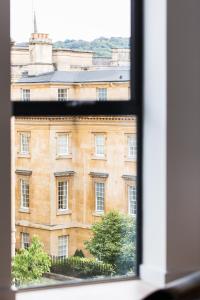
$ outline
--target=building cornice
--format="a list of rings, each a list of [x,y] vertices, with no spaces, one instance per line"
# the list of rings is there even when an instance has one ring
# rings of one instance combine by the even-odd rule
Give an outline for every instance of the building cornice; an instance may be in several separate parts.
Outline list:
[[[32,116],[24,117],[15,117],[16,121],[21,120],[29,120],[35,121],[39,120],[53,121],[51,122],[58,121],[79,121],[83,120],[84,121],[86,120],[91,121],[95,120],[106,121],[130,121],[137,120],[135,119],[137,118],[132,115],[127,115],[119,116],[121,115],[118,115],[114,116],[55,116],[57,117],[49,116],[38,116],[30,117]]]

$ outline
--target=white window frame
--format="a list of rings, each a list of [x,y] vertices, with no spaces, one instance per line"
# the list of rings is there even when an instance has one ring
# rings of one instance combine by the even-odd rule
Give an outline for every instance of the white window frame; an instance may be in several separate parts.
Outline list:
[[[95,140],[95,156],[97,157],[104,158],[105,156],[105,140],[106,142],[105,134],[100,133],[96,133],[94,136]],[[100,142],[99,143],[99,138],[102,141]]]
[[[25,132],[21,132],[23,133],[20,133],[20,155],[27,156],[31,155],[30,154],[30,134]]]
[[[132,134],[134,135],[128,135],[127,138],[128,159],[136,160],[137,158],[137,142],[136,135]]]
[[[30,89],[21,89],[21,100],[24,101],[30,101],[31,99],[31,93]]]
[[[95,211],[98,213],[103,213],[105,210],[105,182],[99,182],[101,181],[97,182],[96,180],[95,185]],[[100,202],[100,201],[102,201],[101,205]]]
[[[128,192],[127,190],[128,196],[128,208],[129,208],[128,210],[130,215],[135,216],[136,216],[137,210],[137,193],[136,186],[130,185],[128,185]]]
[[[67,101],[69,98],[69,88],[58,88],[58,101]]]
[[[58,257],[59,257],[63,258],[68,257],[69,249],[69,236],[67,235],[61,235],[63,236],[59,236],[58,239]]]
[[[28,179],[21,178],[20,181],[20,208],[25,210],[29,210],[30,204],[30,184]]]
[[[57,136],[57,142],[56,149],[57,155],[58,157],[67,156],[69,155],[69,134],[67,133],[58,133]],[[66,139],[65,143],[62,142],[65,141],[61,139],[64,138]]]
[[[57,183],[57,207],[58,211],[64,211],[68,210],[68,196],[69,192],[68,191],[69,187],[69,183],[68,180],[64,180],[58,180]]]
[[[21,248],[23,249],[27,249],[30,245],[30,234],[29,233],[21,232]]]
[[[108,89],[106,88],[96,88],[97,100],[100,101],[107,101],[108,99]]]

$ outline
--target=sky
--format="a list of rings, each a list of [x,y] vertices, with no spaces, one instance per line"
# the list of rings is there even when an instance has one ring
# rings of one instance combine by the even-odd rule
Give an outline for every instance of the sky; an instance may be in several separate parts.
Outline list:
[[[114,36],[117,37],[130,37],[130,0],[11,0],[11,38],[17,42],[24,42],[29,40],[30,35],[33,31],[33,11],[35,10],[37,16],[38,32],[43,33],[49,33],[54,42],[59,40],[72,39],[82,39],[90,41],[101,36],[108,37]]]

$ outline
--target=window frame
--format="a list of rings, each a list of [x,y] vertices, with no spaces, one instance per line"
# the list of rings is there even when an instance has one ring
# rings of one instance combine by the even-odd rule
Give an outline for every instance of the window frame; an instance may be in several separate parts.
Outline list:
[[[95,151],[94,156],[97,158],[105,158],[106,154],[105,152],[106,150],[106,137],[105,133],[96,133],[94,134],[95,144]],[[98,139],[98,138],[101,137],[103,142],[102,144],[97,143],[99,142]],[[99,148],[99,147],[103,149],[103,154],[99,153],[98,154]]]
[[[59,103],[60,102],[64,102],[69,100],[69,88],[58,88],[57,93]]]
[[[108,88],[103,88],[100,87],[96,88],[97,101],[108,101]]]
[[[57,211],[60,212],[69,210],[69,181],[66,179],[58,179],[57,182]],[[64,191],[63,187],[65,186],[65,193],[63,193],[61,196],[60,191],[60,189],[59,185],[62,184],[62,192],[64,192]],[[61,202],[60,197],[62,196],[63,198],[66,197],[66,199],[62,199],[62,203]],[[66,208],[61,208],[60,209],[60,204],[62,204],[61,206],[65,207]],[[63,205],[64,203],[66,205]]]
[[[21,178],[20,179],[20,209],[29,211],[30,207],[30,184],[29,179]],[[24,206],[24,203],[28,204],[26,205],[28,206]]]
[[[28,249],[30,245],[30,234],[26,232],[21,232],[20,237],[21,235],[21,248],[24,249]],[[23,246],[25,245],[24,239],[25,241],[25,236],[27,238],[28,242],[27,241],[28,246],[27,247]]]
[[[31,101],[31,90],[26,88],[27,89],[22,88],[21,91],[21,101],[23,102],[27,102]]]
[[[59,158],[68,157],[70,154],[70,136],[69,132],[57,132],[56,135],[56,157]],[[66,150],[65,154],[63,151],[61,154],[60,149],[60,148],[64,148],[62,142],[61,144],[61,140],[59,140],[63,137],[66,137]]]
[[[99,214],[103,214],[105,211],[105,182],[96,180],[94,183],[95,187],[95,213]],[[102,210],[98,209],[99,203],[97,202],[99,202],[98,198],[102,198],[103,200],[103,205],[102,203],[103,208]],[[97,195],[97,191],[98,192],[103,194],[100,196]],[[99,184],[99,188],[96,187],[98,187],[98,186]],[[101,185],[101,189],[100,187]],[[99,192],[98,190],[99,189]]]
[[[137,215],[137,190],[136,185],[132,185],[128,184],[127,186],[127,190],[128,206],[128,211],[129,215],[136,217]],[[133,196],[133,200],[131,202],[130,196],[132,192]],[[133,208],[130,206],[133,205]],[[132,214],[132,210],[134,211]],[[133,191],[130,190],[133,189]],[[135,200],[134,198],[135,195]],[[134,203],[131,203],[132,202]]]
[[[19,155],[22,156],[26,157],[30,156],[30,132],[19,132]],[[28,146],[27,147],[27,151],[23,151],[24,145]],[[23,140],[25,137],[27,142],[26,144],[22,142],[24,141]]]
[[[131,100],[126,102],[122,101],[104,102],[89,101],[84,104],[77,101],[69,101],[65,103],[45,102],[34,102],[28,101],[11,103],[10,98],[10,5],[10,1],[2,0],[0,3],[0,28],[4,28],[0,33],[0,37],[2,42],[2,46],[0,58],[0,64],[2,67],[2,72],[3,76],[0,75],[1,104],[4,109],[0,113],[0,137],[2,141],[4,136],[11,137],[10,128],[14,125],[10,121],[10,116],[28,116],[67,115],[73,114],[80,115],[86,115],[91,114],[91,106],[93,115],[111,115],[109,114],[118,115],[129,114],[137,116],[137,275],[139,275],[139,266],[142,261],[142,195],[142,106],[143,58],[143,0],[131,0],[131,16],[132,14],[131,30]],[[0,282],[6,296],[10,299],[14,299],[15,292],[11,290],[10,286],[11,280],[11,237],[10,233],[13,227],[11,215],[11,201],[2,201],[0,212],[0,243],[5,246],[0,248]],[[2,154],[1,164],[2,172],[0,172],[0,180],[5,183],[0,190],[0,199],[11,199],[11,159],[11,149],[10,140],[8,137],[4,142],[1,148],[1,156]],[[96,283],[99,281],[95,281],[91,283]],[[45,287],[35,289],[44,289]],[[76,284],[81,286],[81,283]],[[62,285],[67,287],[67,284]]]
[[[137,160],[137,142],[136,135],[134,134],[128,134],[127,137],[127,159],[129,160],[133,160],[133,161]],[[134,151],[133,152],[133,153],[130,152]],[[133,149],[130,148],[132,147]]]
[[[60,235],[62,236],[58,236],[58,247],[57,252],[58,250],[58,257],[61,258],[67,258],[69,254],[69,236],[67,235]],[[66,242],[66,246],[65,244],[66,251],[65,255],[59,255],[59,254],[60,249],[58,248],[62,246],[59,244],[59,241],[62,241],[62,243],[64,239]],[[63,244],[62,247],[63,249]]]

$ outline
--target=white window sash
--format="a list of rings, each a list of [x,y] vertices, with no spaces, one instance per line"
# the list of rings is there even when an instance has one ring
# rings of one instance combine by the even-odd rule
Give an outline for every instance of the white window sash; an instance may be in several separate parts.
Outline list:
[[[30,89],[22,89],[21,92],[21,100],[24,101],[30,101]]]
[[[136,136],[128,136],[128,158],[136,160],[137,154],[137,143]]]
[[[136,191],[136,187],[132,186],[128,186],[128,198],[129,210],[129,214],[135,216],[136,216],[137,203],[136,194],[137,196]]]
[[[67,101],[68,99],[68,89],[58,89],[58,101]]]
[[[106,101],[107,99],[107,88],[97,88],[97,100],[100,101]]]
[[[59,211],[63,211],[68,210],[68,181],[58,181],[57,188],[58,205],[58,209]]]
[[[30,243],[30,237],[28,233],[21,233],[21,248],[23,249],[27,249],[29,247]]]
[[[20,136],[20,154],[23,155],[28,155],[29,153],[29,135],[25,133],[21,133]]]
[[[20,182],[20,186],[21,196],[20,194],[21,202],[21,208],[24,209],[29,209],[29,184],[28,180],[21,179]]]
[[[101,157],[105,156],[105,136],[103,135],[95,135],[95,155],[97,156],[101,156]]]
[[[57,155],[60,156],[64,156],[69,155],[69,135],[67,134],[61,134],[63,135],[58,135],[57,138]]]
[[[58,239],[58,256],[61,257],[68,257],[68,249],[69,245],[67,244],[69,244],[69,240],[68,236],[59,236]]]
[[[104,212],[105,200],[105,184],[101,182],[96,182],[95,185],[95,208],[96,212]]]

